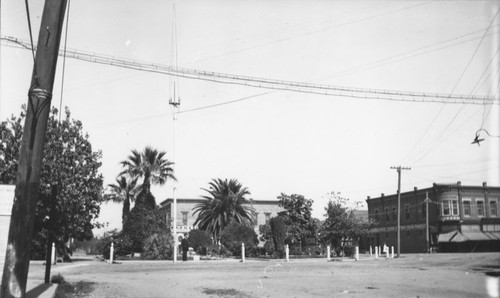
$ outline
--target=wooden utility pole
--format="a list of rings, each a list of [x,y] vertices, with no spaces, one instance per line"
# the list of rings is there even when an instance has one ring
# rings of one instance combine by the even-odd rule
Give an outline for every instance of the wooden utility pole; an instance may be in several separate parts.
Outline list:
[[[25,297],[28,274],[36,206],[39,197],[38,192],[40,181],[40,173],[48,119],[50,110],[53,86],[63,23],[67,0],[46,0],[43,12],[30,89],[28,93],[27,111],[20,151],[16,181],[15,197],[12,210],[6,255],[0,294],[1,298]]]
[[[426,192],[426,197],[425,201],[426,205],[426,248],[428,254],[430,251],[430,247],[429,230],[429,201],[428,192]]]
[[[411,168],[398,166],[399,167],[391,167],[391,169],[396,169],[398,173],[398,180],[397,201],[397,205],[398,203],[397,210],[397,256],[399,259],[400,255],[400,228],[401,202],[401,194],[400,196],[401,190],[401,170],[411,170]]]

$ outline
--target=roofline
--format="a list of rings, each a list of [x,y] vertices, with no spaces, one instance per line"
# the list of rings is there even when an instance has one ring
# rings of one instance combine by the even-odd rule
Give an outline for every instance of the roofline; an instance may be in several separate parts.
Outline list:
[[[419,189],[415,187],[413,191],[402,192],[400,196],[412,194],[416,192],[420,193],[426,191],[432,191],[436,188],[446,187],[466,189],[480,189],[493,190],[500,191],[500,186],[488,186],[484,181],[482,185],[462,185],[460,181],[456,182],[458,183],[433,183],[433,186],[427,188]],[[375,197],[369,197],[365,200],[368,201],[382,198],[387,199],[392,199],[393,197],[397,197],[397,192],[394,194],[387,195]]]
[[[185,202],[200,203],[206,200],[205,198],[176,198],[177,202]],[[246,199],[252,204],[274,204],[280,202],[276,199],[277,200],[264,200]],[[166,205],[171,202],[173,202],[173,198],[167,198],[159,204],[160,206],[161,207]]]

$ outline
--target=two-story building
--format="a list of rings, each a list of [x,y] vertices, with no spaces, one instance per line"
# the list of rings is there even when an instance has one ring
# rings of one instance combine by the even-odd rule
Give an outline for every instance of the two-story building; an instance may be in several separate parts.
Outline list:
[[[196,229],[195,223],[196,217],[193,210],[195,206],[204,201],[206,199],[184,198],[176,198],[177,204],[176,228],[178,236],[182,236],[188,233],[192,229]],[[266,223],[279,212],[284,209],[278,205],[279,201],[275,199],[273,200],[249,200],[249,205],[255,210],[257,218],[254,224],[254,228],[258,236],[259,234],[259,226]],[[173,224],[173,198],[169,198],[160,203],[160,208],[166,211],[167,222],[169,225],[169,229]],[[259,244],[263,246],[263,243]]]
[[[401,193],[400,198],[400,247],[402,253],[426,252],[428,241],[430,247],[437,248],[441,251],[500,251],[500,216],[498,208],[500,201],[500,187],[490,187],[485,183],[481,186],[462,186],[460,182],[456,184],[438,184],[434,183],[432,187],[420,190],[415,187],[413,191]],[[397,194],[387,195],[381,194],[380,198],[367,198],[369,218],[376,222],[369,239],[370,245],[380,245],[397,246]]]

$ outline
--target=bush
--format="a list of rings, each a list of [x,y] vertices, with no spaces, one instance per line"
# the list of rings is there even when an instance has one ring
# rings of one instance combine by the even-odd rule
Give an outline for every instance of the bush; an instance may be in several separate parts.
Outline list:
[[[113,248],[114,248],[113,252],[114,258],[121,256],[125,256],[133,253],[132,248],[133,244],[128,235],[122,233],[115,230],[113,233],[106,234],[102,240],[102,248],[101,252],[102,256],[106,259],[110,259],[110,253],[111,243],[113,243]]]
[[[206,255],[207,253],[207,248],[214,243],[210,235],[205,231],[194,229],[189,232],[189,239],[188,237],[189,246],[193,248],[194,251],[198,254],[202,255]]]
[[[344,249],[344,256],[349,257],[353,257],[353,256],[355,252],[355,246],[349,245],[345,245],[343,251]]]
[[[254,230],[250,227],[236,223],[237,222],[232,222],[222,231],[221,236],[221,244],[226,248],[230,250],[234,256],[241,256],[241,251],[242,243],[244,243],[246,251],[245,256],[258,244],[258,239],[256,234]]]
[[[146,239],[141,257],[146,260],[165,260],[172,259],[173,249],[171,243],[174,240],[171,234],[165,231],[164,232],[158,233],[151,236]]]
[[[266,241],[263,248],[264,248],[266,254],[267,253],[269,255],[274,255],[276,251],[275,248],[273,241]]]
[[[160,209],[148,209],[144,203],[133,208],[127,217],[123,229],[123,234],[128,236],[132,244],[131,250],[135,252],[142,252],[145,245],[145,241],[154,234],[158,234],[164,231],[166,226],[165,217]]]

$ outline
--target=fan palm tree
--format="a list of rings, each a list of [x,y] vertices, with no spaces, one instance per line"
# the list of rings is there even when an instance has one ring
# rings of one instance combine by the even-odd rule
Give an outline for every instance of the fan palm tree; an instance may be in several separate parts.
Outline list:
[[[122,225],[124,224],[127,217],[130,211],[131,202],[135,201],[135,197],[141,185],[137,185],[137,178],[132,178],[127,175],[121,175],[116,178],[116,184],[108,184],[109,193],[105,194],[105,200],[112,201],[118,203],[123,203],[122,214]]]
[[[193,215],[198,215],[194,225],[197,225],[199,229],[204,230],[212,234],[214,241],[217,241],[222,231],[233,221],[248,226],[252,228],[256,214],[254,208],[248,205],[248,200],[244,197],[251,194],[247,188],[242,186],[236,179],[227,180],[217,179],[213,179],[209,184],[209,189],[202,189],[209,194],[202,196],[205,200],[195,206]]]
[[[148,199],[147,206],[153,209],[156,205],[154,198],[151,194],[150,190],[151,184],[160,185],[164,185],[167,181],[169,179],[176,181],[172,168],[173,162],[168,161],[165,156],[166,152],[157,150],[147,146],[141,153],[136,150],[132,150],[132,153],[127,160],[120,162],[124,169],[121,174],[127,174],[132,177],[143,178],[142,190],[137,199],[136,203],[146,203],[146,199]],[[144,202],[140,201],[144,198]]]

